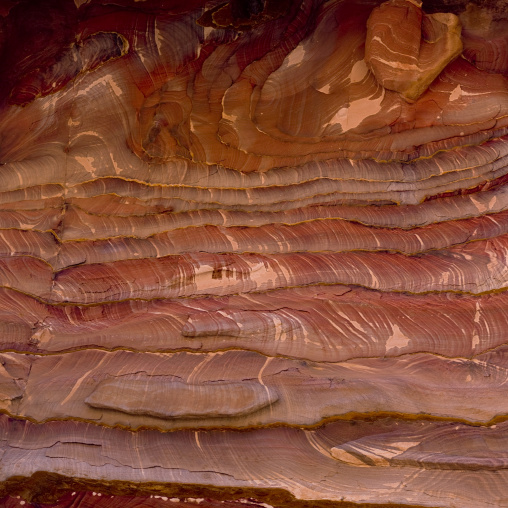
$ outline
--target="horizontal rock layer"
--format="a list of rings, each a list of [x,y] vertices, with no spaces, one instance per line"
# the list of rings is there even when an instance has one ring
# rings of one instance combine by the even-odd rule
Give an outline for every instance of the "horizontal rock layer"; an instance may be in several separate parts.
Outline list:
[[[508,272],[508,23],[503,4],[393,0],[210,1],[53,1],[42,4],[13,0],[0,7],[0,279],[0,502],[9,507],[180,506],[316,507],[382,505],[476,508],[508,506],[507,478]]]

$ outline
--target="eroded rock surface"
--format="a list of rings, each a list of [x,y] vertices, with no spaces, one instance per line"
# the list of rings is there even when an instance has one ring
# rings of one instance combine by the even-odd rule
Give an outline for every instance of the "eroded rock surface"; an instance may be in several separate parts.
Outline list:
[[[0,4],[0,434],[0,503],[8,507],[252,507],[411,506],[477,508],[508,506],[508,20],[505,3],[323,0],[142,1],[52,0],[44,3],[12,0]]]

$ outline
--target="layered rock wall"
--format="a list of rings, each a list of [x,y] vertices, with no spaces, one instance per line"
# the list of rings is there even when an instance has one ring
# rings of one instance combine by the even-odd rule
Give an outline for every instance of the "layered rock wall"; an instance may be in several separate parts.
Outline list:
[[[420,3],[410,0],[200,1],[54,0],[44,3],[10,0],[0,7],[0,110],[0,371],[1,501],[7,507],[245,506],[256,507],[409,506],[481,508],[508,506],[508,38],[505,4]]]

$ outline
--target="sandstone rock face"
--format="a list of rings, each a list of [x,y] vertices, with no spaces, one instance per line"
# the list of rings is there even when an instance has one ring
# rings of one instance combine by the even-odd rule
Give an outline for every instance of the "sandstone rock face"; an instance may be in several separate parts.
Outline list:
[[[408,99],[414,100],[421,96],[448,64],[462,52],[461,29],[460,21],[456,15],[449,13],[424,14],[421,9],[421,3],[417,3],[412,0],[391,0],[374,9],[369,18],[365,50],[365,59],[378,81],[384,88],[398,92]]]
[[[9,0],[0,5],[0,432],[0,505],[10,507],[254,507],[408,506],[479,508],[508,506],[508,18],[504,4],[394,0],[203,1]]]

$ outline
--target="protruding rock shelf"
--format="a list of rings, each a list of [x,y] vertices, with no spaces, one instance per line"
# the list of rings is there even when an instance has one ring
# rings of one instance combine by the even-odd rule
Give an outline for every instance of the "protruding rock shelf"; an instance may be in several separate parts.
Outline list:
[[[142,507],[351,508],[357,507],[508,508],[508,4],[504,1],[418,0],[53,0],[45,2],[7,0],[0,7],[0,505],[10,508],[133,508]]]

